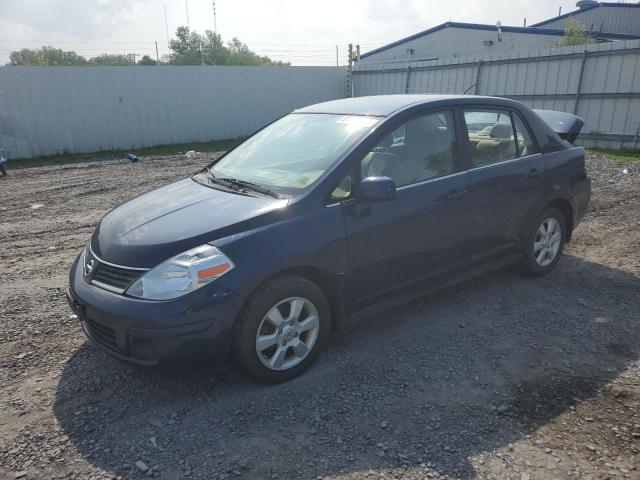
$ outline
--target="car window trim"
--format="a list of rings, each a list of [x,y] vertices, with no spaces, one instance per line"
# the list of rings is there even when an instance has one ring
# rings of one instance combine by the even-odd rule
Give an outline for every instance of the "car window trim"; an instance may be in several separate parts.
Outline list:
[[[473,166],[468,171],[474,171],[479,169],[483,169],[489,167],[503,165],[507,163],[514,162],[521,160],[530,159],[533,157],[541,156],[543,154],[539,152],[530,155],[509,159],[503,160],[496,162],[483,165]]]
[[[446,175],[429,179],[422,180],[422,181],[406,185],[399,187],[395,190],[398,192],[414,187],[422,186],[426,183],[431,183],[437,181],[447,179],[456,176],[461,175],[468,174],[468,170],[460,171]]]

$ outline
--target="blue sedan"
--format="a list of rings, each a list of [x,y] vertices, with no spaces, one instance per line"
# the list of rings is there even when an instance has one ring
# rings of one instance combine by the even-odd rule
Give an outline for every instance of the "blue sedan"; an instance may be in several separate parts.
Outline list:
[[[590,200],[590,183],[585,170],[584,149],[573,145],[583,123],[579,117],[558,112],[534,111],[515,101],[492,97],[409,95],[394,95],[337,100],[303,108],[272,122],[191,177],[136,197],[106,214],[71,269],[68,299],[90,341],[121,360],[144,366],[213,365],[235,360],[254,378],[270,384],[291,379],[309,368],[331,336],[348,322],[482,273],[516,263],[526,275],[541,276],[555,268]]]

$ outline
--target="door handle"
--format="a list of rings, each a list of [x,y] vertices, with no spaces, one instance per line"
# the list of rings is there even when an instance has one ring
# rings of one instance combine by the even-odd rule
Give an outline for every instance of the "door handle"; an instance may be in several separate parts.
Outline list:
[[[455,200],[461,198],[465,195],[467,194],[467,190],[453,190],[445,196],[446,201],[447,200]]]
[[[535,168],[532,168],[527,174],[526,176],[532,178],[536,178],[543,174],[543,170]]]

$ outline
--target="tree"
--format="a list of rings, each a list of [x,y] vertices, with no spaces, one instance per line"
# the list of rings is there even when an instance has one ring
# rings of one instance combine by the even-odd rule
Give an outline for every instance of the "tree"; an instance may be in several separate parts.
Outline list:
[[[566,23],[563,38],[556,44],[559,46],[574,46],[595,43],[595,40],[589,35],[584,26],[576,20],[571,19]]]
[[[279,65],[277,66],[289,65],[289,63],[271,60],[268,56],[260,56],[250,50],[248,46],[240,41],[237,37],[234,37],[231,42],[228,42],[229,57],[228,61],[228,65],[253,65],[257,66],[268,65]]]
[[[148,55],[144,55],[138,62],[138,65],[149,66],[153,66],[157,65],[157,62]]]
[[[191,32],[188,27],[180,26],[176,32],[176,39],[171,39],[169,47],[172,52],[170,55],[170,60],[172,64],[183,65],[194,65],[204,63],[204,53],[203,49],[211,49],[211,45],[206,45],[205,38],[196,32]]]
[[[169,63],[177,65],[251,65],[256,66],[289,65],[289,63],[274,61],[266,56],[261,56],[250,50],[248,46],[235,37],[225,45],[220,35],[209,30],[205,31],[204,35],[191,30],[187,27],[181,26],[176,30],[176,38],[172,39],[169,46],[171,51],[168,57],[163,57],[162,63]],[[106,53],[87,59],[74,51],[65,51],[49,46],[44,46],[39,49],[24,49],[10,52],[10,65],[49,66],[84,65],[108,66],[147,65],[157,65],[156,61],[146,54],[136,63],[134,54],[110,54]]]
[[[39,49],[24,49],[17,51],[12,51],[9,56],[10,60],[10,65],[46,66],[80,65],[88,64],[86,58],[73,51],[65,51],[49,46],[44,46]]]
[[[205,31],[204,35],[191,31],[188,27],[180,26],[176,32],[176,38],[171,40],[169,46],[171,51],[170,62],[177,65],[197,65],[201,64],[210,65],[289,65],[282,62],[274,61],[265,56],[260,56],[250,50],[248,46],[235,38],[225,46],[220,35],[209,30]]]
[[[88,62],[89,64],[99,66],[122,66],[135,65],[132,56],[128,54],[104,54],[90,58]]]

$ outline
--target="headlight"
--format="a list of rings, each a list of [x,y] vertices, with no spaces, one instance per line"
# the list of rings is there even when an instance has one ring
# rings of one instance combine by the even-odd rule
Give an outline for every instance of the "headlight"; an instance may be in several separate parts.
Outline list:
[[[209,283],[234,268],[233,262],[217,248],[211,245],[205,244],[178,255],[162,263],[146,273],[127,290],[128,295],[151,300],[164,300],[176,298],[196,290]]]

